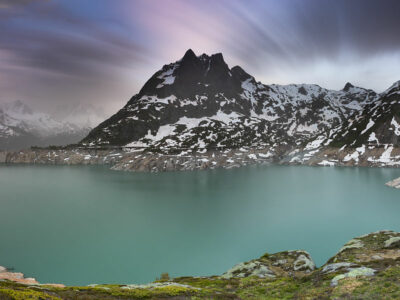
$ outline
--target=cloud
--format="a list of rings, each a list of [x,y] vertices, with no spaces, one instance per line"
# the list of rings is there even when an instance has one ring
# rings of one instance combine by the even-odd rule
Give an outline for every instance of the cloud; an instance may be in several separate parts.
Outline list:
[[[69,12],[58,6],[51,6],[42,11],[43,5],[26,10],[20,11],[17,15],[9,14],[7,18],[0,19],[0,50],[11,53],[7,63],[20,67],[31,68],[38,70],[80,77],[84,77],[110,71],[114,68],[125,67],[129,61],[144,62],[143,48],[115,32],[111,32],[106,26],[89,22]]]
[[[10,8],[20,6],[27,5],[36,2],[40,2],[49,1],[51,0],[0,0],[0,9],[6,8]]]
[[[276,1],[260,0],[244,1],[236,0],[204,1],[183,0],[149,1],[138,0],[128,2],[127,14],[133,14],[132,19],[140,24],[163,48],[161,55],[178,56],[188,47],[195,49],[199,52],[221,52],[234,61],[249,66],[254,70],[267,72],[266,66],[309,64],[321,59],[338,60],[350,53],[366,59],[379,53],[397,51],[400,46],[400,36],[395,28],[400,28],[400,19],[398,15],[400,8],[400,1],[392,0],[375,1],[371,0],[334,0],[288,0]]]
[[[397,30],[400,26],[400,1],[394,0],[279,0],[218,0],[162,0],[117,0],[0,0],[0,66],[2,98],[20,98],[39,102],[90,101],[115,108],[122,105],[131,95],[138,91],[147,79],[164,64],[179,59],[189,47],[199,54],[221,52],[230,66],[238,64],[265,83],[279,83],[306,82],[315,83],[331,88],[341,88],[345,81],[383,90],[394,81],[398,80],[400,37]]]

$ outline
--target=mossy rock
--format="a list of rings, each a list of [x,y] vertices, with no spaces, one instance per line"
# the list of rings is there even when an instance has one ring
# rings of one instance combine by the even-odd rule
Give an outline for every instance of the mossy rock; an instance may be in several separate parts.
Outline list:
[[[303,250],[295,250],[293,251],[286,251],[273,254],[265,254],[258,259],[253,260],[235,265],[235,266],[223,274],[221,277],[228,279],[236,277],[240,278],[254,276],[261,278],[271,278],[287,276],[294,276],[301,277],[315,270],[315,265],[309,253]]]

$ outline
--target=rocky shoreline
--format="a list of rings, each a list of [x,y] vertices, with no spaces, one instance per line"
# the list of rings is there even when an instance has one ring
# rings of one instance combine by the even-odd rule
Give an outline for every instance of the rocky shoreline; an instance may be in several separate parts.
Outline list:
[[[62,165],[108,165],[112,170],[158,172],[169,171],[198,170],[220,168],[231,168],[255,164],[270,163],[276,160],[274,156],[264,149],[259,150],[255,149],[250,150],[242,148],[237,150],[214,151],[182,152],[175,154],[152,153],[143,151],[81,149],[67,150],[49,150],[45,149],[37,150],[25,150],[14,152],[0,152],[0,163],[13,164],[39,164]]]
[[[222,275],[205,277],[182,277],[170,279],[167,274],[153,283],[140,285],[134,284],[123,285],[113,284],[95,284],[79,287],[71,287],[60,285],[39,284],[36,280],[30,278],[24,279],[23,274],[9,272],[4,268],[0,268],[0,299],[183,299],[380,299],[387,298],[396,299],[400,298],[400,233],[392,231],[379,231],[354,238],[347,243],[331,258],[322,266],[316,267],[309,253],[303,250],[285,251],[272,254],[267,253],[257,259],[237,264]]]
[[[154,172],[199,170],[221,168],[232,168],[250,165],[271,163],[291,165],[326,166],[351,166],[374,167],[400,167],[400,148],[387,147],[368,149],[362,149],[358,148],[352,149],[325,148],[321,150],[307,150],[291,152],[284,148],[278,150],[245,148],[238,149],[218,150],[200,150],[196,151],[188,150],[177,153],[154,153],[142,150],[122,149],[112,149],[108,150],[100,149],[47,149],[25,150],[11,152],[5,151],[0,152],[0,163],[13,164],[39,164],[62,165],[108,165],[112,170]]]

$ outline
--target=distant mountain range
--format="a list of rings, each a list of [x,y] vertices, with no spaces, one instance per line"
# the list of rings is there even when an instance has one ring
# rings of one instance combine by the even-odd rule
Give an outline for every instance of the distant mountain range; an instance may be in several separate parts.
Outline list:
[[[266,85],[261,83],[238,66],[231,68],[225,63],[222,54],[196,56],[192,50],[188,50],[181,60],[164,66],[149,79],[138,94],[134,95],[121,110],[92,130],[80,144],[91,147],[104,146],[142,147],[157,152],[198,151],[210,149],[227,149],[246,147],[269,148],[271,155],[288,155],[296,159],[296,153],[303,153],[297,159],[303,160],[320,150],[329,147],[343,148],[364,145],[379,147],[390,144],[398,147],[400,134],[399,81],[382,94],[347,83],[342,90],[336,91],[326,89],[314,84]]]
[[[64,118],[64,120],[60,121],[45,113],[35,111],[26,104],[20,101],[8,102],[0,105],[0,149],[21,149],[33,146],[65,145],[78,142],[87,135],[90,130],[99,123],[86,121],[82,116],[86,110],[80,109],[79,112],[73,111]],[[95,116],[97,115],[87,111],[89,116]],[[82,107],[78,106],[77,110]]]

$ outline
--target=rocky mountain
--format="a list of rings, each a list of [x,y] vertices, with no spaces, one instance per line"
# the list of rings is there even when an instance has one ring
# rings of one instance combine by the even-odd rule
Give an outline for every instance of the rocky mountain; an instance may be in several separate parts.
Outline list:
[[[80,126],[70,123],[57,121],[54,118],[47,114],[35,111],[26,104],[20,101],[15,101],[0,105],[0,149],[20,149],[32,146],[64,145],[77,142],[89,132],[90,128]]]
[[[366,146],[370,147],[395,146],[400,146],[400,81],[395,83],[378,97],[377,101],[365,107],[365,109],[361,115],[349,120],[345,125],[342,130],[331,144],[340,147],[355,147]]]
[[[122,109],[90,132],[88,136],[82,140],[81,145],[95,147],[106,146],[143,147],[150,150],[162,152],[191,151],[204,151],[211,149],[230,149],[243,147],[268,148],[271,155],[284,153],[307,146],[311,141],[319,140],[318,148],[323,142],[329,144],[331,136],[339,130],[350,119],[361,115],[364,108],[375,103],[378,96],[374,91],[355,87],[348,82],[341,91],[328,90],[313,84],[269,85],[262,84],[238,66],[229,68],[220,53],[209,56],[205,54],[196,56],[192,50],[188,50],[181,60],[164,66],[148,80],[138,94],[134,95]]]
[[[356,114],[344,121],[342,125],[336,128],[329,137],[318,137],[312,141],[296,155],[291,158],[293,162],[297,161],[300,162],[311,161],[315,164],[338,165],[385,166],[400,166],[400,80],[385,91],[375,97],[374,101],[366,105],[361,114]]]

